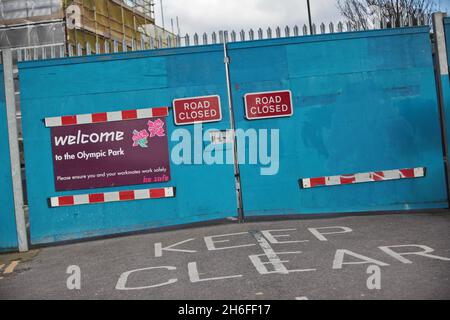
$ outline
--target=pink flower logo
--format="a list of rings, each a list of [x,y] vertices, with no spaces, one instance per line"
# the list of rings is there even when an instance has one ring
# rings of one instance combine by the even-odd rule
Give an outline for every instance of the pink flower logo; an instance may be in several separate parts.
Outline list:
[[[147,148],[148,146],[148,141],[147,139],[149,135],[145,129],[141,131],[134,130],[133,133],[133,138],[132,136],[133,142],[134,142],[133,147],[137,147],[139,146],[143,148]]]
[[[148,121],[148,130],[150,134],[150,137],[154,137],[156,136],[161,137],[165,137],[164,122],[159,119],[155,121]]]

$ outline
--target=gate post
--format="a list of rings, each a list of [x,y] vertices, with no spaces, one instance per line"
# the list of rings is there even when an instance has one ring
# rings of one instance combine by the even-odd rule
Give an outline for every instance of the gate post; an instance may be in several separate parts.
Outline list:
[[[13,187],[14,202],[18,241],[20,253],[28,251],[28,246],[24,207],[23,192],[21,171],[17,124],[16,113],[15,88],[14,85],[13,62],[12,52],[11,49],[4,49],[2,53],[3,70],[4,74],[5,96],[7,118],[9,142],[11,167],[11,172]]]
[[[433,13],[433,25],[434,37],[435,67],[437,88],[439,108],[443,143],[444,162],[446,173],[448,199],[450,200],[450,179],[449,156],[449,151],[447,130],[446,123],[447,110],[450,106],[445,104],[449,99],[449,80],[448,82],[449,69],[447,51],[445,34],[444,21],[446,14],[441,12]]]
[[[236,127],[235,122],[233,101],[231,80],[230,71],[230,59],[228,54],[227,43],[225,37],[223,42],[224,54],[224,58],[226,77],[227,87],[227,91],[229,106],[230,123],[231,127],[233,143],[234,167],[234,174],[235,180],[237,201],[238,217],[240,223],[243,223],[245,219],[244,214],[242,192],[242,187],[238,156],[238,151],[236,135]]]

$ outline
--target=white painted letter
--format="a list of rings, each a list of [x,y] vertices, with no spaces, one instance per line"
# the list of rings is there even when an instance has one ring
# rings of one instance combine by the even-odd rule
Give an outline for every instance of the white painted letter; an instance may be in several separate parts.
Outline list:
[[[265,254],[259,255],[254,255],[248,256],[257,270],[261,274],[287,274],[297,272],[315,271],[317,269],[306,269],[288,270],[284,264],[290,262],[286,260],[282,261],[278,255],[296,254],[300,254],[302,252],[290,252],[276,253],[270,245],[268,241],[261,232],[252,232],[253,236],[258,242],[258,243]],[[274,271],[269,271],[265,265],[271,265]],[[262,262],[261,257],[267,258],[268,262]]]
[[[243,232],[241,233],[229,234],[213,236],[204,237],[206,245],[209,251],[214,251],[232,249],[238,248],[245,247],[255,246],[257,244],[249,244],[233,246],[217,248],[214,244],[227,242],[231,241],[229,239],[225,240],[214,241],[213,238],[228,237],[239,235],[243,235],[250,234],[247,232]]]
[[[200,279],[200,276],[198,271],[197,264],[196,262],[192,262],[188,264],[188,270],[190,281],[193,283],[211,281],[221,280],[235,278],[239,278],[243,276],[241,275],[228,276],[211,278]]]
[[[316,269],[304,269],[288,270],[284,264],[289,262],[289,260],[282,260],[278,257],[281,255],[295,254],[299,254],[302,252],[283,252],[281,253],[272,253],[276,256],[266,254],[254,255],[249,256],[251,261],[257,270],[261,275],[274,274],[286,274],[303,272],[316,271]],[[269,270],[265,265],[270,265],[274,271]],[[269,260],[268,262],[263,262],[261,257],[263,257]]]
[[[390,265],[380,261],[378,261],[370,258],[353,252],[349,250],[341,249],[336,251],[336,253],[333,264],[333,269],[341,269],[344,264],[352,265],[363,264],[374,264],[380,266],[386,266]],[[359,259],[363,261],[355,262],[344,262],[344,255],[346,254],[352,256],[358,259]]]
[[[175,268],[177,267],[167,266],[168,267],[164,266],[160,267],[156,267],[146,268],[129,271],[126,272],[121,275],[116,285],[116,290],[128,291],[133,290],[141,290],[160,287],[172,284],[178,281],[179,280],[175,278],[168,281],[164,283],[154,285],[139,287],[126,287],[126,284],[129,276],[133,273],[150,270],[159,269],[164,269],[172,271],[177,269]]]
[[[271,233],[278,232],[296,231],[298,229],[280,229],[278,230],[272,230],[260,231],[263,235],[270,243],[275,244],[285,244],[296,243],[309,242],[309,240],[293,241],[280,241],[276,238],[283,238],[292,237],[288,234],[274,235]]]
[[[353,230],[347,227],[323,227],[319,228],[308,228],[309,231],[321,241],[328,241],[328,240],[324,235],[338,234],[349,233],[353,232]],[[328,232],[320,232],[317,230],[325,230],[328,229],[339,229],[342,231]]]
[[[429,254],[435,251],[431,248],[426,246],[418,245],[400,245],[398,246],[383,246],[378,248],[380,249],[389,255],[396,259],[405,264],[412,264],[413,262],[403,257],[403,256],[408,255],[416,255],[432,259],[440,260],[445,261],[450,261],[450,259],[448,258]],[[396,252],[389,248],[405,248],[409,247],[420,248],[424,250],[423,251],[415,252],[408,252],[400,253]]]
[[[175,247],[182,244],[195,240],[195,238],[193,239],[189,239],[172,245],[167,247],[162,248],[162,243],[155,243],[155,257],[162,257],[163,253],[163,250],[167,251],[178,252],[192,253],[196,253],[198,251],[193,250],[173,249]]]

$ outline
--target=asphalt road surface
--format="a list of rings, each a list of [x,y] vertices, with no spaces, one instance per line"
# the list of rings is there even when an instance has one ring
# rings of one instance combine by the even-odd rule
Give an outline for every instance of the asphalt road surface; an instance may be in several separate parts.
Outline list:
[[[450,213],[441,213],[398,214],[338,217],[332,218],[234,224],[230,223],[81,243],[35,250],[26,255],[0,255],[0,299],[143,299],[269,300],[374,299],[450,299]]]

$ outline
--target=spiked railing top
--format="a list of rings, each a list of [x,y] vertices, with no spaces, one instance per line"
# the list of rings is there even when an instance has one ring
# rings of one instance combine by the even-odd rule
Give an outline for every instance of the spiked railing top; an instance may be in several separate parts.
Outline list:
[[[143,50],[148,50],[164,48],[173,48],[233,42],[238,42],[289,37],[293,37],[321,34],[394,28],[403,27],[428,25],[431,20],[431,15],[424,15],[417,19],[401,19],[394,23],[390,23],[395,19],[384,19],[374,23],[368,24],[364,28],[361,23],[344,22],[313,25],[311,31],[307,25],[290,27],[263,28],[236,31],[223,31],[208,33],[180,36],[175,36],[171,33],[166,36],[143,38],[138,43],[134,40],[130,41],[105,41],[104,44],[97,43],[93,44],[89,43],[65,44],[16,49],[18,58],[18,61],[41,60],[65,57],[85,56],[85,55],[114,53]]]

